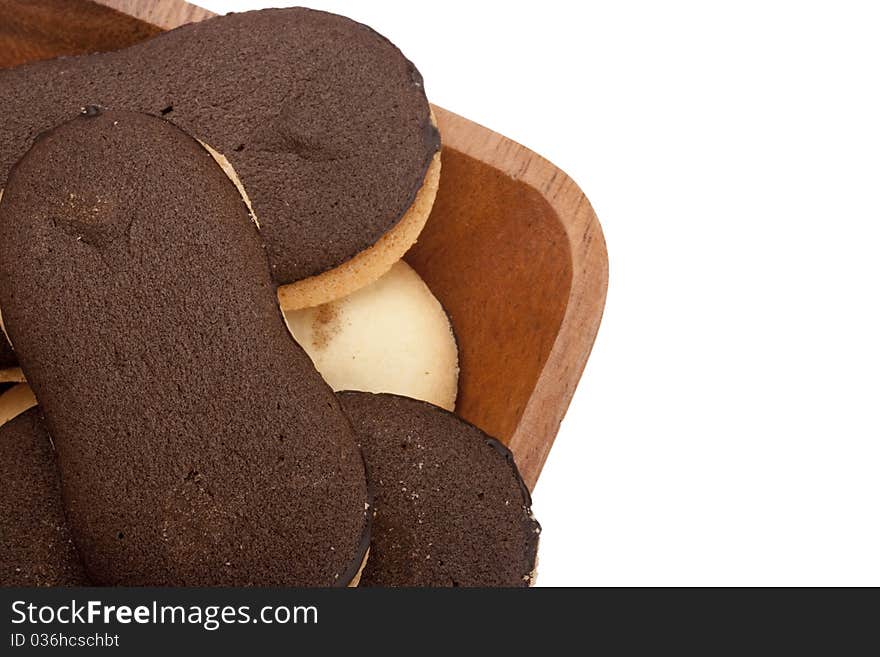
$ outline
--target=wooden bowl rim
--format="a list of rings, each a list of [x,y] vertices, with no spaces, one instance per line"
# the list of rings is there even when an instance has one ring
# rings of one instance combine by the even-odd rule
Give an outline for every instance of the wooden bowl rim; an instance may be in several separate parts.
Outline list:
[[[447,110],[434,105],[444,145],[477,159],[536,190],[552,207],[569,240],[572,268],[572,280],[565,312],[552,348],[509,444],[527,484],[532,488],[536,482],[590,355],[603,314],[608,283],[608,255],[602,228],[589,200],[579,187],[565,172],[543,157],[511,139]]]

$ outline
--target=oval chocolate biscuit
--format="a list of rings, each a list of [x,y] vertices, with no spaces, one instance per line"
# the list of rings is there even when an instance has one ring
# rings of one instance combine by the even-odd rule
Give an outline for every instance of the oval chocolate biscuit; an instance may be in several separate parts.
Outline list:
[[[5,327],[40,406],[57,449],[66,513],[74,540],[93,582],[110,585],[345,585],[356,576],[368,544],[367,490],[361,454],[340,403],[285,328],[263,243],[235,186],[199,142],[164,120],[132,112],[92,111],[42,135],[10,174],[0,208],[0,299]]]

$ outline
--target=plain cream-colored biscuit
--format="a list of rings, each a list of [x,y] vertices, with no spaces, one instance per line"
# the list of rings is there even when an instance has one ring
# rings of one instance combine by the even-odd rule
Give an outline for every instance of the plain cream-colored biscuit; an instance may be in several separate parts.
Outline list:
[[[318,370],[334,390],[356,390],[368,392],[389,392],[426,401],[453,411],[458,387],[458,358],[457,347],[449,319],[441,305],[418,274],[403,261],[398,261],[388,272],[373,283],[337,301],[317,307],[285,312],[285,318],[293,335],[310,356]]]
[[[31,389],[26,383],[21,383],[4,392],[0,397],[0,426],[1,426],[37,404],[37,402]]]

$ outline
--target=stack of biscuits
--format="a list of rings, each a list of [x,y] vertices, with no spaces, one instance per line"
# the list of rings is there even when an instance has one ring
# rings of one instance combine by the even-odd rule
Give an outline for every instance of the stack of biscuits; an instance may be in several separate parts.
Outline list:
[[[179,28],[124,50],[0,69],[0,93],[8,106],[0,125],[0,301],[5,337],[0,335],[0,470],[0,586],[528,586],[533,583],[540,527],[511,454],[502,444],[454,415],[459,363],[452,321],[418,274],[401,260],[428,220],[440,178],[440,135],[418,72],[391,42],[365,26],[337,15],[298,8],[234,14]]]

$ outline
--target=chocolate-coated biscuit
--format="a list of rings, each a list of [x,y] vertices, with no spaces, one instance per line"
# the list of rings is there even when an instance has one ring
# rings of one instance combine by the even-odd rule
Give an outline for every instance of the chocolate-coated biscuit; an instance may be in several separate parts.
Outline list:
[[[24,154],[37,134],[69,118],[87,104],[133,110],[163,116],[223,154],[241,177],[261,226],[275,280],[284,285],[329,271],[373,246],[404,218],[424,184],[439,147],[439,134],[431,119],[421,75],[393,44],[370,28],[343,17],[301,7],[234,14],[184,26],[118,52],[52,60],[0,71],[0,94],[7,109],[0,124],[0,189],[12,165]]]
[[[65,520],[61,497],[61,486],[50,439],[35,407],[0,426],[0,586],[84,586],[90,584],[72,540]]]
[[[359,585],[364,586],[529,586],[534,578],[540,527],[530,512],[530,496],[506,447],[451,413],[428,403],[394,395],[343,391],[339,396],[361,442],[369,479],[375,495],[376,516],[373,525],[370,556]]]
[[[5,327],[42,410],[58,453],[66,516],[89,577],[98,584],[165,585],[344,585],[354,578],[363,561],[368,535],[367,490],[362,459],[350,426],[338,402],[284,326],[262,241],[237,190],[201,144],[166,121],[140,114],[89,108],[83,115],[40,136],[10,174],[0,208],[0,299]]]

